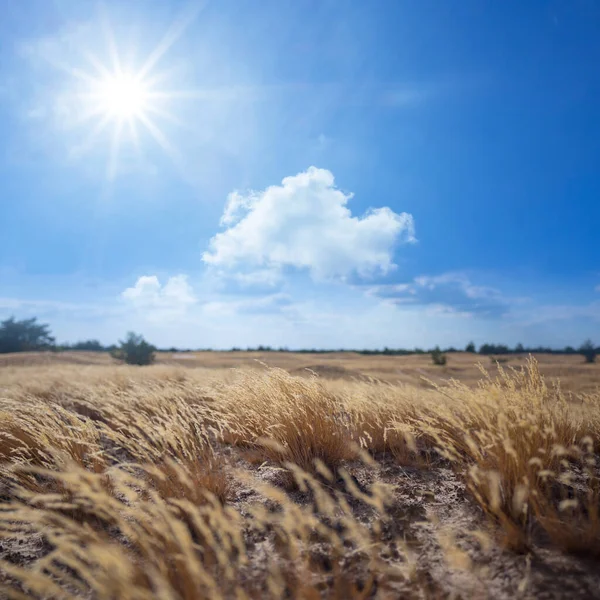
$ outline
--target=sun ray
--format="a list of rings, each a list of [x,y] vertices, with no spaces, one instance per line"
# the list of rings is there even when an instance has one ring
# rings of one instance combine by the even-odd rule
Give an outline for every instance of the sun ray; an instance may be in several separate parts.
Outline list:
[[[123,122],[120,121],[115,128],[111,142],[108,165],[107,166],[107,178],[109,181],[113,181],[117,171],[117,167],[120,143],[121,135],[123,127]]]
[[[108,77],[111,73],[95,54],[84,50],[84,56],[88,61],[96,70],[101,77]]]
[[[72,149],[71,154],[74,156],[84,156],[91,148],[95,139],[106,129],[111,120],[110,115],[105,115],[94,127],[92,130],[81,144]]]
[[[204,99],[210,95],[210,90],[163,90],[161,91],[154,91],[150,93],[150,98],[157,100],[186,99]]]
[[[127,121],[130,135],[136,152],[136,155],[139,159],[140,153],[140,147],[139,136],[137,131],[136,122],[134,119],[128,119]]]
[[[142,67],[140,71],[140,76],[145,77],[155,66],[162,57],[169,49],[181,36],[187,28],[195,19],[204,6],[205,2],[194,2],[188,9],[187,13],[174,22],[169,28],[155,49],[151,53]]]
[[[99,107],[95,105],[80,112],[75,116],[72,116],[68,124],[68,128],[73,129],[78,128],[87,123],[95,118],[99,117],[103,120],[110,121],[110,116],[106,115],[104,111],[99,108]]]
[[[101,20],[102,26],[108,46],[111,63],[115,74],[120,75],[122,71],[120,58],[116,42],[109,18],[104,8],[102,8]]]
[[[139,120],[141,121],[164,151],[172,157],[177,157],[178,154],[167,138],[151,119],[145,114],[141,114]]]
[[[84,70],[76,67],[71,66],[61,61],[54,60],[46,57],[46,61],[53,67],[58,70],[63,72],[72,77],[79,80],[84,83],[89,84],[93,84],[95,78]]]
[[[146,114],[142,114],[139,119],[144,125],[155,140],[172,161],[175,166],[179,171],[183,171],[183,165],[180,153],[177,150],[169,141],[160,129],[156,125]]]
[[[151,104],[147,105],[147,111],[164,119],[182,128],[184,122],[180,119],[171,112],[165,109],[163,109]]]
[[[149,96],[152,100],[216,100],[220,101],[229,100],[234,100],[242,98],[247,101],[250,100],[259,100],[264,97],[267,97],[271,91],[277,91],[282,89],[276,86],[251,86],[237,85],[235,86],[227,86],[198,89],[183,89],[161,90],[150,91]]]
[[[171,69],[163,69],[159,72],[153,73],[148,73],[144,78],[148,85],[149,89],[155,90],[160,89],[160,87],[164,85],[164,83],[172,79],[175,74],[177,73],[177,69],[173,68]]]

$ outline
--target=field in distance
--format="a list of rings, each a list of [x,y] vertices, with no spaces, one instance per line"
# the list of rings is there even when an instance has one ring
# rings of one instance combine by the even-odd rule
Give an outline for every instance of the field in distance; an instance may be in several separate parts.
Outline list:
[[[427,379],[439,384],[453,377],[468,385],[475,385],[481,378],[480,364],[494,377],[498,372],[498,362],[503,369],[518,368],[524,365],[528,355],[516,354],[497,356],[485,356],[463,352],[447,354],[448,362],[446,366],[434,366],[429,354],[401,356],[365,355],[352,352],[310,353],[278,352],[222,352],[204,351],[175,353],[159,352],[156,356],[156,364],[188,368],[227,369],[246,367],[259,367],[260,363],[285,370],[294,375],[309,375],[313,373],[324,379],[363,380],[371,378],[390,383],[404,383],[422,387],[430,387]],[[594,392],[600,385],[600,361],[594,364],[585,364],[580,355],[536,354],[540,372],[549,383],[559,381],[564,392]],[[8,366],[32,366],[72,364],[77,365],[113,365],[117,363],[106,352],[71,352],[54,353],[21,353],[5,355],[0,354],[0,368]]]

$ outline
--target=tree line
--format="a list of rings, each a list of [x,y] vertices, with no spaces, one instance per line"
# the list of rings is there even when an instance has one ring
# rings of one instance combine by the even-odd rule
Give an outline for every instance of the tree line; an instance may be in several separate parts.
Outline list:
[[[151,356],[157,349],[138,335],[129,332],[125,341],[106,346],[97,340],[86,340],[73,343],[57,344],[48,324],[39,323],[36,317],[21,320],[11,317],[0,323],[0,353],[7,353],[33,351],[83,351],[106,352],[127,362],[126,357],[134,357],[138,351],[145,355]],[[431,354],[435,364],[445,364],[445,355],[449,353],[465,352],[491,356],[513,354],[582,354],[587,362],[594,362],[600,348],[588,340],[577,348],[570,346],[560,349],[541,346],[527,347],[520,343],[513,348],[506,345],[484,343],[478,349],[473,342],[469,342],[464,349],[452,347],[427,349],[419,348],[409,349],[384,347],[383,349],[291,349],[284,347],[259,346],[243,348],[233,347],[228,352],[286,352],[322,354],[337,352],[355,352],[365,355],[401,356],[419,354]],[[191,349],[180,349],[172,347],[159,350],[165,352],[186,352],[213,351],[209,348]],[[136,361],[131,364],[142,364]]]
[[[91,340],[83,341],[72,344],[56,344],[55,339],[51,334],[49,324],[38,323],[36,317],[20,320],[11,317],[0,322],[0,354],[39,351],[52,351],[57,352],[70,350],[75,351],[86,351],[109,352],[113,358],[132,365],[144,365],[151,364],[154,360],[157,348],[145,341],[143,337],[132,332],[128,333],[125,340],[110,346],[103,346],[98,340]]]

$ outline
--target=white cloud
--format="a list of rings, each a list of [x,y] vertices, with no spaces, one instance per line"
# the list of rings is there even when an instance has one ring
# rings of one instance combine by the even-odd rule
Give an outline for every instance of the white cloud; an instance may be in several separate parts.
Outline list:
[[[228,226],[234,224],[242,218],[244,212],[251,210],[255,197],[251,192],[248,196],[244,196],[237,191],[233,191],[228,196],[224,212],[220,220],[220,224],[223,226]]]
[[[455,285],[461,289],[466,297],[472,299],[495,298],[499,296],[499,291],[491,287],[474,285],[466,275],[462,273],[451,272],[435,276],[420,276],[413,279],[416,285],[431,290],[441,287]]]
[[[220,223],[228,228],[211,239],[209,251],[204,253],[203,260],[208,264],[230,269],[240,267],[279,269],[285,266],[308,270],[315,279],[330,279],[343,278],[353,273],[364,275],[387,272],[394,268],[393,251],[396,243],[415,241],[413,217],[406,213],[397,214],[387,207],[372,209],[360,218],[353,215],[346,205],[353,195],[347,195],[335,187],[333,174],[328,170],[311,167],[307,171],[283,179],[282,184],[244,195],[234,191],[229,197]]]
[[[276,269],[271,268],[269,269],[262,269],[251,271],[247,273],[235,273],[233,277],[242,287],[274,287],[281,283],[281,273]]]
[[[196,297],[186,275],[181,274],[169,278],[163,286],[155,275],[139,277],[135,285],[123,291],[121,297],[127,301],[131,302],[136,308],[147,311],[149,318],[158,317],[162,318],[181,314],[190,306],[196,303]]]

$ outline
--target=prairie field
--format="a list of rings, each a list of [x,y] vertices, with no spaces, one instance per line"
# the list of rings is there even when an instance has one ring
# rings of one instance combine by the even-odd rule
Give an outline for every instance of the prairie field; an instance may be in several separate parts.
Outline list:
[[[580,356],[511,356],[503,363],[466,353],[450,354],[446,367],[433,366],[429,355],[396,357],[340,353],[322,354],[214,352],[159,354],[153,367],[133,367],[115,364],[107,354],[76,352],[0,355],[0,598],[182,599],[245,598],[600,598],[600,365],[584,365]]]

